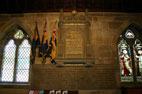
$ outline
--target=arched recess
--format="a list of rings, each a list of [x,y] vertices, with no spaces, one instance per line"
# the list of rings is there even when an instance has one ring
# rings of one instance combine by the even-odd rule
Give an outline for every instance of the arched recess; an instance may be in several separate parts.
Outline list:
[[[30,81],[30,58],[31,44],[31,40],[29,35],[25,29],[19,25],[17,24],[11,24],[9,28],[8,26],[7,29],[0,34],[4,35],[0,38],[0,83],[29,83]]]
[[[10,21],[4,24],[0,29],[0,33],[1,37],[0,35],[0,41],[3,40],[4,37],[7,36],[8,33],[15,28],[19,27],[23,29],[25,32],[26,30],[26,33],[30,36],[28,37],[32,38],[33,34],[30,28],[23,22],[19,20],[14,20],[16,21]]]
[[[118,54],[118,58],[120,66],[120,74],[122,86],[125,85],[123,86],[128,86],[129,88],[129,85],[133,86],[138,85],[141,81],[142,83],[142,64],[141,66],[142,62],[142,36],[141,38],[142,32],[141,34],[142,29],[141,27],[133,23],[134,24],[130,24],[119,36],[117,44]]]

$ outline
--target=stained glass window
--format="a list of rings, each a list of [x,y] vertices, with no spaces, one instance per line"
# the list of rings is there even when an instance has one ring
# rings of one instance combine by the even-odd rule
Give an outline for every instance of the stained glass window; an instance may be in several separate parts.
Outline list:
[[[13,38],[10,40],[8,42],[4,47],[2,62],[2,68],[0,76],[0,81],[2,82],[6,82],[6,83],[10,82],[14,83],[12,82],[29,82],[29,78],[30,62],[30,56],[31,46],[28,39],[24,38],[24,33],[20,30],[18,30],[14,35],[13,33]]]
[[[125,37],[128,38],[134,38],[135,36],[133,32],[129,29],[128,29],[125,34]]]
[[[1,80],[4,82],[12,82],[13,81],[14,69],[15,59],[16,45],[15,45],[13,40],[10,40],[6,46],[5,46],[3,58],[2,65],[2,76]]]
[[[23,30],[18,30],[14,36],[16,39],[22,39],[24,36],[23,32],[21,31]]]
[[[118,51],[120,66],[121,78],[121,82],[133,82],[133,76],[132,67],[131,52],[130,47],[127,43],[126,40],[122,39],[119,44],[118,47]]]
[[[141,41],[137,39],[135,42],[134,47],[133,45],[134,56],[135,62],[136,74],[137,82],[142,82],[142,45]]]
[[[29,78],[29,70],[30,62],[29,64],[30,60],[30,54],[31,46],[28,41],[28,40],[25,39],[19,47],[18,52],[18,60],[17,69],[16,78],[16,82],[28,82]]]

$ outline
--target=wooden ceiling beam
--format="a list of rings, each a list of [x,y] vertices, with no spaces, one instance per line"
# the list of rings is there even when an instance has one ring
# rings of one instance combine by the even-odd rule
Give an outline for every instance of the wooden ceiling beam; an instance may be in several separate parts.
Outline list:
[[[141,13],[142,11],[142,7],[140,3],[136,0],[135,1],[129,0],[89,0],[91,1],[83,0],[63,0],[59,1],[55,0],[51,1],[53,0],[2,0],[0,4],[0,13],[13,13],[24,12],[22,13],[29,12],[52,12],[50,11],[57,12],[61,10],[59,9],[64,9],[64,11],[71,11],[75,9],[75,10],[80,11],[85,11],[86,7],[88,10],[88,11],[95,12],[95,11],[106,12],[110,11],[111,12],[113,11],[118,12],[116,11],[123,12],[137,12]]]

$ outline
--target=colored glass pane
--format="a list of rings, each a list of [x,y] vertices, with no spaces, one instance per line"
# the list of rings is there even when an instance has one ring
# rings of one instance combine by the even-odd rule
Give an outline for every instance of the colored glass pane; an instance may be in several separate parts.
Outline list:
[[[136,74],[137,82],[142,82],[142,45],[141,41],[137,39],[135,42],[134,46],[133,47],[134,56],[135,62]]]
[[[14,36],[16,39],[22,39],[24,36],[23,32],[21,31],[23,30],[18,30]]]
[[[126,31],[125,36],[127,38],[134,38],[135,36],[133,32],[129,29],[129,30]]]
[[[130,47],[124,39],[122,39],[119,44],[118,47],[119,62],[120,64],[121,78],[121,82],[133,82],[133,79],[132,66],[131,54]]]

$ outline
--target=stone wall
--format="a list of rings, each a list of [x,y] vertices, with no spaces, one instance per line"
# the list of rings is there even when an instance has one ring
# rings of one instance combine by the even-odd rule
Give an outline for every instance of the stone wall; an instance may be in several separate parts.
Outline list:
[[[142,14],[125,13],[105,12],[95,12],[91,13],[89,12],[88,14],[89,18],[90,23],[91,21],[90,34],[91,43],[93,46],[93,51],[92,51],[95,63],[92,68],[80,67],[67,67],[59,68],[55,65],[50,64],[49,59],[47,59],[47,63],[44,65],[41,64],[41,58],[36,58],[36,62],[35,63],[32,67],[31,73],[31,84],[29,87],[25,88],[20,87],[18,89],[14,87],[0,86],[0,94],[27,94],[27,92],[30,88],[33,89],[44,89],[49,90],[54,89],[59,90],[79,90],[79,94],[120,94],[120,88],[121,86],[120,79],[119,64],[117,56],[117,41],[119,37],[119,36],[124,30],[128,26],[132,23],[135,23],[141,26],[142,26]],[[48,38],[50,38],[52,33],[54,23],[56,20],[59,21],[59,17],[60,13],[27,13],[23,14],[0,14],[0,41],[3,39],[6,34],[7,29],[11,26],[15,24],[17,24],[21,26],[29,35],[32,39],[33,32],[35,27],[34,21],[37,20],[39,29],[40,37],[41,38],[43,33],[44,21],[46,18],[47,20],[47,24]]]
[[[34,71],[33,81],[36,81],[36,83],[33,82],[33,88],[39,89],[37,88],[44,89],[50,89],[50,90],[54,89],[58,90],[63,89],[68,90],[72,89],[70,90],[90,90],[103,88],[104,89],[113,89],[118,88],[118,83],[116,82],[120,80],[119,79],[116,73],[118,72],[116,72],[117,66],[115,65],[94,65],[93,68],[77,67],[73,67],[57,68],[53,66],[51,66],[49,67],[48,65],[42,66],[36,65],[35,64],[33,72]],[[44,75],[47,74],[49,75]]]

